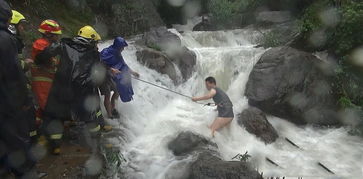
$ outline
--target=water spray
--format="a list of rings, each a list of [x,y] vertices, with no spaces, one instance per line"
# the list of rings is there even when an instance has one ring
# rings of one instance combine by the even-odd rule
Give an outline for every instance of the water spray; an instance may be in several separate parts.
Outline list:
[[[336,174],[332,171],[327,167],[320,162],[318,160],[318,165],[324,169],[325,170],[332,174]],[[285,140],[292,145],[297,148],[303,150],[303,149],[296,144],[286,137],[285,136]]]

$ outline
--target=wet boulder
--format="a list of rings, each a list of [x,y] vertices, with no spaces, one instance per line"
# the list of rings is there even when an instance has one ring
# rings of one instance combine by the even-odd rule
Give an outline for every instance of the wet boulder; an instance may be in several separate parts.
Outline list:
[[[169,31],[168,30],[165,26],[163,26],[161,27],[153,28],[149,31],[144,33],[142,40],[145,45],[149,47],[157,46],[161,49],[159,50],[165,51],[167,50],[172,46],[180,47],[181,45],[181,41],[179,37],[175,34]]]
[[[337,99],[332,90],[332,70],[328,63],[319,59],[311,54],[288,47],[277,47],[266,51],[254,67],[247,82],[245,94],[249,100],[249,104],[258,108],[269,114],[284,118],[297,124],[304,124],[309,123],[314,124],[327,125],[340,124],[336,114],[337,106]]]
[[[139,49],[136,53],[137,58],[140,63],[151,69],[153,69],[159,72],[159,73],[168,75],[176,84],[179,81],[177,75],[176,70],[173,64],[169,58],[163,53],[159,51],[149,48],[141,48],[143,49]]]
[[[139,61],[144,61],[150,64],[154,60],[151,58],[147,58],[139,59],[142,57],[150,55],[150,50],[142,50],[147,48],[152,49],[153,54],[161,55],[167,57],[174,67],[174,63],[181,73],[181,77],[182,81],[184,81],[191,77],[194,70],[194,66],[196,65],[196,54],[192,51],[185,47],[181,42],[179,36],[171,32],[165,27],[159,27],[157,28],[152,28],[149,32],[145,32],[141,40],[137,41],[139,48],[138,53],[140,54],[137,56]],[[175,83],[179,83],[178,78],[172,78],[175,74],[168,74]],[[159,71],[159,68],[152,68],[159,72],[165,74],[165,71]]]
[[[178,67],[181,73],[183,79],[186,80],[190,78],[193,73],[195,69],[194,69],[196,62],[196,54],[192,51],[185,47],[180,47],[172,52],[167,54]]]
[[[186,163],[181,166],[178,166],[179,170],[178,176],[183,176],[180,178],[197,179],[259,179],[263,177],[246,162],[234,161],[223,161],[217,151],[217,145],[209,140],[202,136],[189,131],[184,131],[186,132],[181,132],[178,136],[169,142],[168,147],[173,153],[173,154],[177,156],[194,155],[196,158],[196,160],[189,163]],[[171,170],[174,174],[175,177],[175,171]]]
[[[245,128],[249,133],[253,134],[257,137],[259,138],[267,144],[273,143],[278,137],[277,131],[274,128],[268,121],[264,112],[255,107],[251,107],[247,109],[246,109],[240,114],[238,119],[237,121],[240,126]]]
[[[204,137],[200,135],[196,134],[192,132],[186,131],[187,132],[182,132],[173,140],[169,142],[168,147],[173,153],[174,155],[179,156],[190,154],[194,152],[208,151],[213,152],[217,147],[217,145]]]
[[[247,162],[235,161],[224,161],[217,157],[209,153],[201,153],[198,157],[196,161],[192,163],[190,168],[189,179],[263,179],[262,175],[252,167]]]
[[[212,23],[211,22],[209,19],[211,18],[209,17],[202,16],[202,21],[195,25],[192,30],[195,31],[213,31],[217,30],[217,27]]]

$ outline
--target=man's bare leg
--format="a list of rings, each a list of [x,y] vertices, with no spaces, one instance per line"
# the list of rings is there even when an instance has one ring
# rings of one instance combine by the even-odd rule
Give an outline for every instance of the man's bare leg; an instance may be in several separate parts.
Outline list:
[[[110,99],[111,94],[109,94],[111,93],[104,95],[104,105],[107,112],[108,117],[111,117],[112,115],[112,107]]]
[[[116,101],[119,97],[119,94],[116,92],[114,92],[111,99],[111,112],[114,108],[115,110],[115,105]]]
[[[216,136],[215,135],[215,131],[216,131],[224,127],[229,124],[230,124],[233,119],[234,118],[227,118],[217,117],[214,121],[210,127],[210,128],[212,132],[212,137]]]

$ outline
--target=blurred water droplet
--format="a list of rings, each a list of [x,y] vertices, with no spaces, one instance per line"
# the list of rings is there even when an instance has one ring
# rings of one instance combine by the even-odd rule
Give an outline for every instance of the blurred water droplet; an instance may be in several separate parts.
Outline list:
[[[314,32],[310,35],[309,40],[310,44],[314,46],[315,47],[323,47],[321,46],[325,45],[326,41],[327,38],[325,33],[324,30],[319,30]]]
[[[194,17],[199,15],[201,8],[200,2],[198,1],[188,1],[183,8],[183,10],[184,18],[187,19]]]
[[[12,167],[18,168],[19,167],[24,164],[24,163],[26,159],[25,153],[21,151],[14,151],[10,153],[8,157],[8,161]]]
[[[310,109],[303,114],[305,121],[307,121],[309,123],[318,123],[320,120],[321,119],[319,110],[318,110],[314,108]]]
[[[351,55],[351,59],[353,63],[354,64],[359,66],[363,66],[363,47],[358,47],[360,48],[355,49]]]
[[[58,134],[63,133],[63,123],[61,121],[57,120],[52,120],[48,125],[47,127],[46,125],[46,129],[49,134]]]
[[[99,97],[95,95],[89,95],[91,96],[87,96],[84,102],[84,106],[87,111],[92,112],[96,111],[99,107],[100,101]]]
[[[307,104],[307,99],[305,95],[301,93],[296,93],[289,98],[289,103],[293,106],[297,108],[304,108]]]
[[[91,76],[90,76],[93,83],[99,85],[101,85],[105,79],[106,75],[106,68],[101,64],[97,64],[93,66],[91,70]]]
[[[339,23],[340,19],[339,14],[336,8],[327,8],[319,14],[319,17],[321,21],[325,26],[330,27],[334,27]]]
[[[103,166],[102,160],[100,158],[96,157],[92,157],[86,161],[85,166],[86,174],[92,176],[99,174],[102,170]]]
[[[346,125],[355,126],[359,124],[360,122],[360,115],[359,110],[352,108],[347,108],[339,112],[340,118],[342,123]]]
[[[41,160],[47,153],[47,148],[46,150],[45,146],[41,145],[37,145],[39,144],[32,146],[30,150],[30,152],[33,158],[37,161]]]
[[[331,89],[329,85],[328,83],[327,85],[327,83],[323,81],[318,81],[320,82],[317,82],[314,86],[313,90],[315,94],[320,96],[329,94],[329,93]]]
[[[183,6],[186,0],[168,0],[169,5],[177,7]]]

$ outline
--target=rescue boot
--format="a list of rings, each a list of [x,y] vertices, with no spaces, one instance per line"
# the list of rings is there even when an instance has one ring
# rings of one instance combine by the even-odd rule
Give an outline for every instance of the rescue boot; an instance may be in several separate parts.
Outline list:
[[[61,150],[60,147],[56,147],[51,149],[53,150],[51,151],[53,155],[60,155],[61,154]]]
[[[112,113],[113,118],[120,118],[120,116],[119,112],[115,109],[114,110],[113,108]]]
[[[103,127],[102,125],[101,132],[109,132],[113,130],[113,127],[110,125],[104,125]]]

